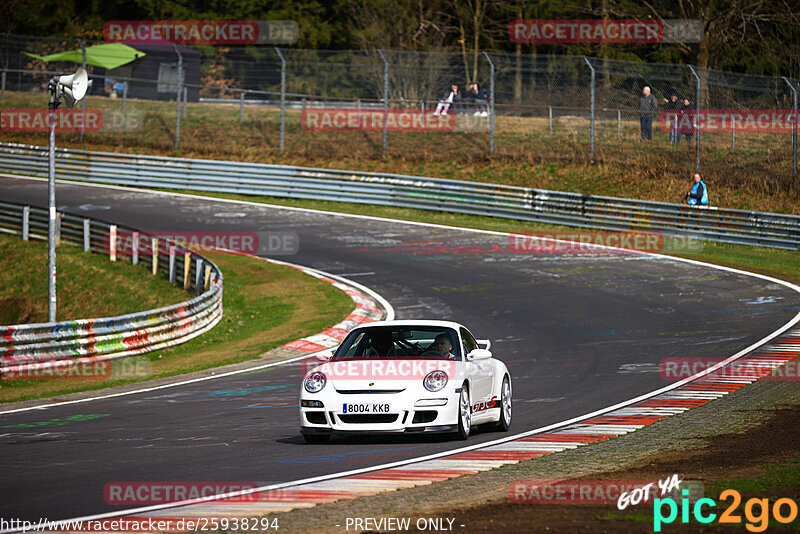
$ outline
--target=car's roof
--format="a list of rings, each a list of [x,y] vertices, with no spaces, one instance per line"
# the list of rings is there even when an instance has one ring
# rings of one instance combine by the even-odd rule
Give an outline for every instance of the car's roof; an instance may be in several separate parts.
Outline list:
[[[437,320],[420,319],[416,320],[402,320],[380,321],[373,322],[359,325],[359,327],[366,327],[366,328],[382,326],[429,326],[442,327],[456,329],[456,330],[464,326],[460,324],[452,321]]]

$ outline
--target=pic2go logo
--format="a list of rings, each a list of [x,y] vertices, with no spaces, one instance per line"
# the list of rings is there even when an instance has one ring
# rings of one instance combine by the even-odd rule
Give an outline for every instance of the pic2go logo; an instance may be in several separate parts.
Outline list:
[[[768,528],[771,515],[777,522],[785,524],[793,522],[797,518],[798,512],[797,504],[789,498],[782,498],[775,501],[770,509],[768,498],[751,498],[744,504],[745,528],[751,532],[763,532]],[[681,523],[686,524],[690,522],[690,511],[696,521],[703,524],[712,523],[718,516],[709,510],[704,512],[703,507],[715,508],[717,504],[712,498],[702,498],[696,501],[693,506],[689,502],[688,491],[683,489],[680,509]],[[677,519],[679,508],[675,500],[671,498],[656,498],[653,503],[654,511],[653,528],[654,532],[661,532],[661,524],[671,524]],[[732,501],[725,511],[719,517],[718,522],[722,524],[742,524],[742,517],[736,512],[742,501],[740,493],[736,490],[729,489],[722,492],[719,497],[720,501]],[[669,510],[665,517],[665,506]]]

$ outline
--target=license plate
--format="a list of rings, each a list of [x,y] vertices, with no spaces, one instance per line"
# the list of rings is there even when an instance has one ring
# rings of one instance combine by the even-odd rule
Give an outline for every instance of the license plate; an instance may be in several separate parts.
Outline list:
[[[390,413],[390,403],[344,403],[342,411],[343,414],[348,414],[371,413],[377,414],[384,413]]]

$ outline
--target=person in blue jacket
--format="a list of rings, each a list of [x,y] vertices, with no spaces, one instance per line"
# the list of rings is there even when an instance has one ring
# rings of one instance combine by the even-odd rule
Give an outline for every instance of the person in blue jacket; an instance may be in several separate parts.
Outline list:
[[[709,199],[707,188],[702,179],[700,173],[694,173],[694,184],[691,190],[686,194],[686,198],[688,205],[708,205]]]

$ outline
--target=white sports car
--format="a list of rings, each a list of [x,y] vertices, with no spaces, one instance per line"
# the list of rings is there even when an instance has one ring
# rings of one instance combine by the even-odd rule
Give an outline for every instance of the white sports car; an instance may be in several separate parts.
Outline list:
[[[509,430],[512,412],[512,395],[511,378],[505,364],[491,356],[489,340],[476,340],[465,327],[453,321],[376,321],[351,331],[335,352],[319,353],[317,365],[305,375],[301,389],[300,402],[301,431],[306,441],[314,443],[326,442],[333,433],[436,432],[455,432],[460,439],[468,439],[472,425],[480,424],[502,431]]]

